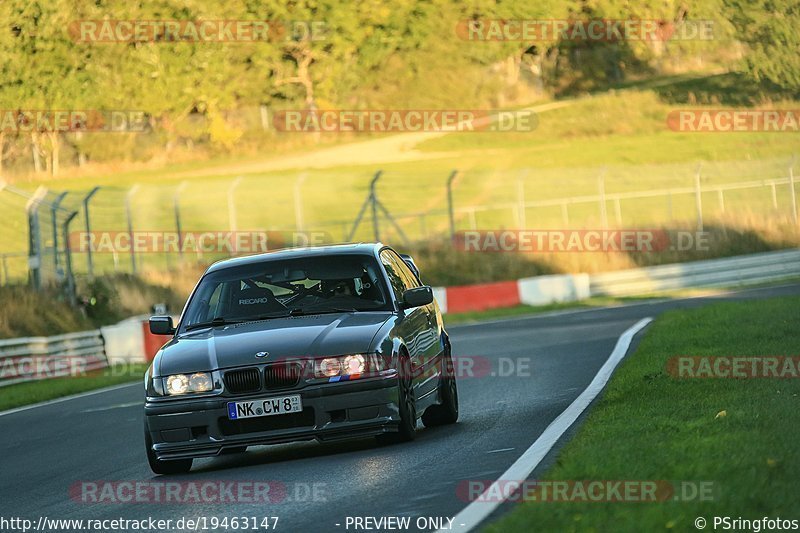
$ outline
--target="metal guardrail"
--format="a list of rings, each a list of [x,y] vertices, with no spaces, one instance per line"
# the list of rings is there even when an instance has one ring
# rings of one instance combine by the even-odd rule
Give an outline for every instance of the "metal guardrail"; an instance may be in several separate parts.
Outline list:
[[[105,349],[105,342],[100,330],[64,334],[50,337],[32,337],[0,340],[0,387],[22,382],[70,376],[80,376],[87,372],[104,368],[109,365]]]
[[[656,266],[590,275],[590,295],[621,296],[640,295],[658,291],[697,287],[707,287],[754,284],[800,276],[800,250],[794,249],[785,251],[766,252],[744,256]]]

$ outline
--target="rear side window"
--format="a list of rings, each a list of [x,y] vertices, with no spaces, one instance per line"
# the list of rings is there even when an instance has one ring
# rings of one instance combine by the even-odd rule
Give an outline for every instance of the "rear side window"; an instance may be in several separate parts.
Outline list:
[[[392,290],[397,300],[401,299],[403,293],[406,289],[405,281],[401,272],[390,251],[388,250],[381,251],[380,258],[382,263],[386,270]]]
[[[407,289],[415,288],[420,286],[418,280],[405,261],[395,253],[390,252],[391,257],[392,257],[403,280],[405,288]]]

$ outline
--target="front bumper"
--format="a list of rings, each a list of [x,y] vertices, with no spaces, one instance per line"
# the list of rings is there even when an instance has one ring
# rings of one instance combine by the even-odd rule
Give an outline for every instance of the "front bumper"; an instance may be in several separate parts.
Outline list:
[[[145,405],[145,424],[153,443],[153,449],[158,459],[174,459],[217,456],[225,450],[245,446],[271,444],[305,440],[330,441],[349,438],[370,436],[396,431],[400,418],[398,406],[398,380],[396,374],[349,381],[305,386],[301,389],[259,393],[229,397],[214,397],[161,401],[148,401]],[[239,420],[228,420],[227,403],[231,401],[245,401],[300,393],[304,410],[300,413],[261,417]]]

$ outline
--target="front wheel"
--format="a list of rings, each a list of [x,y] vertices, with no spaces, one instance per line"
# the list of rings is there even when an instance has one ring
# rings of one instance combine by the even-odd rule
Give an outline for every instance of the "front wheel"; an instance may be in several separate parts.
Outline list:
[[[399,358],[398,397],[398,405],[400,416],[400,421],[398,425],[398,431],[395,433],[386,433],[378,436],[377,439],[380,443],[386,444],[391,443],[413,441],[416,436],[417,414],[413,388],[413,378],[411,365],[408,356],[404,354]]]
[[[152,447],[152,440],[145,426],[145,443],[148,462],[151,469],[155,474],[164,475],[170,475],[186,473],[190,471],[194,459],[162,460],[157,457]]]
[[[439,385],[439,396],[441,400],[440,404],[431,406],[424,411],[422,418],[423,424],[427,427],[432,427],[456,423],[459,415],[459,410],[458,393],[453,362],[448,349],[444,357],[442,373]]]

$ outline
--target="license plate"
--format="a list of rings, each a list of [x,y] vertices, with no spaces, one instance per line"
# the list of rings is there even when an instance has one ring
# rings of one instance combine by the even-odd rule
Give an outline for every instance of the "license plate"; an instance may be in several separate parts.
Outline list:
[[[292,395],[290,396],[274,397],[249,401],[229,402],[227,406],[229,419],[233,420],[265,416],[269,416],[300,412],[302,411],[302,404],[300,395]]]

